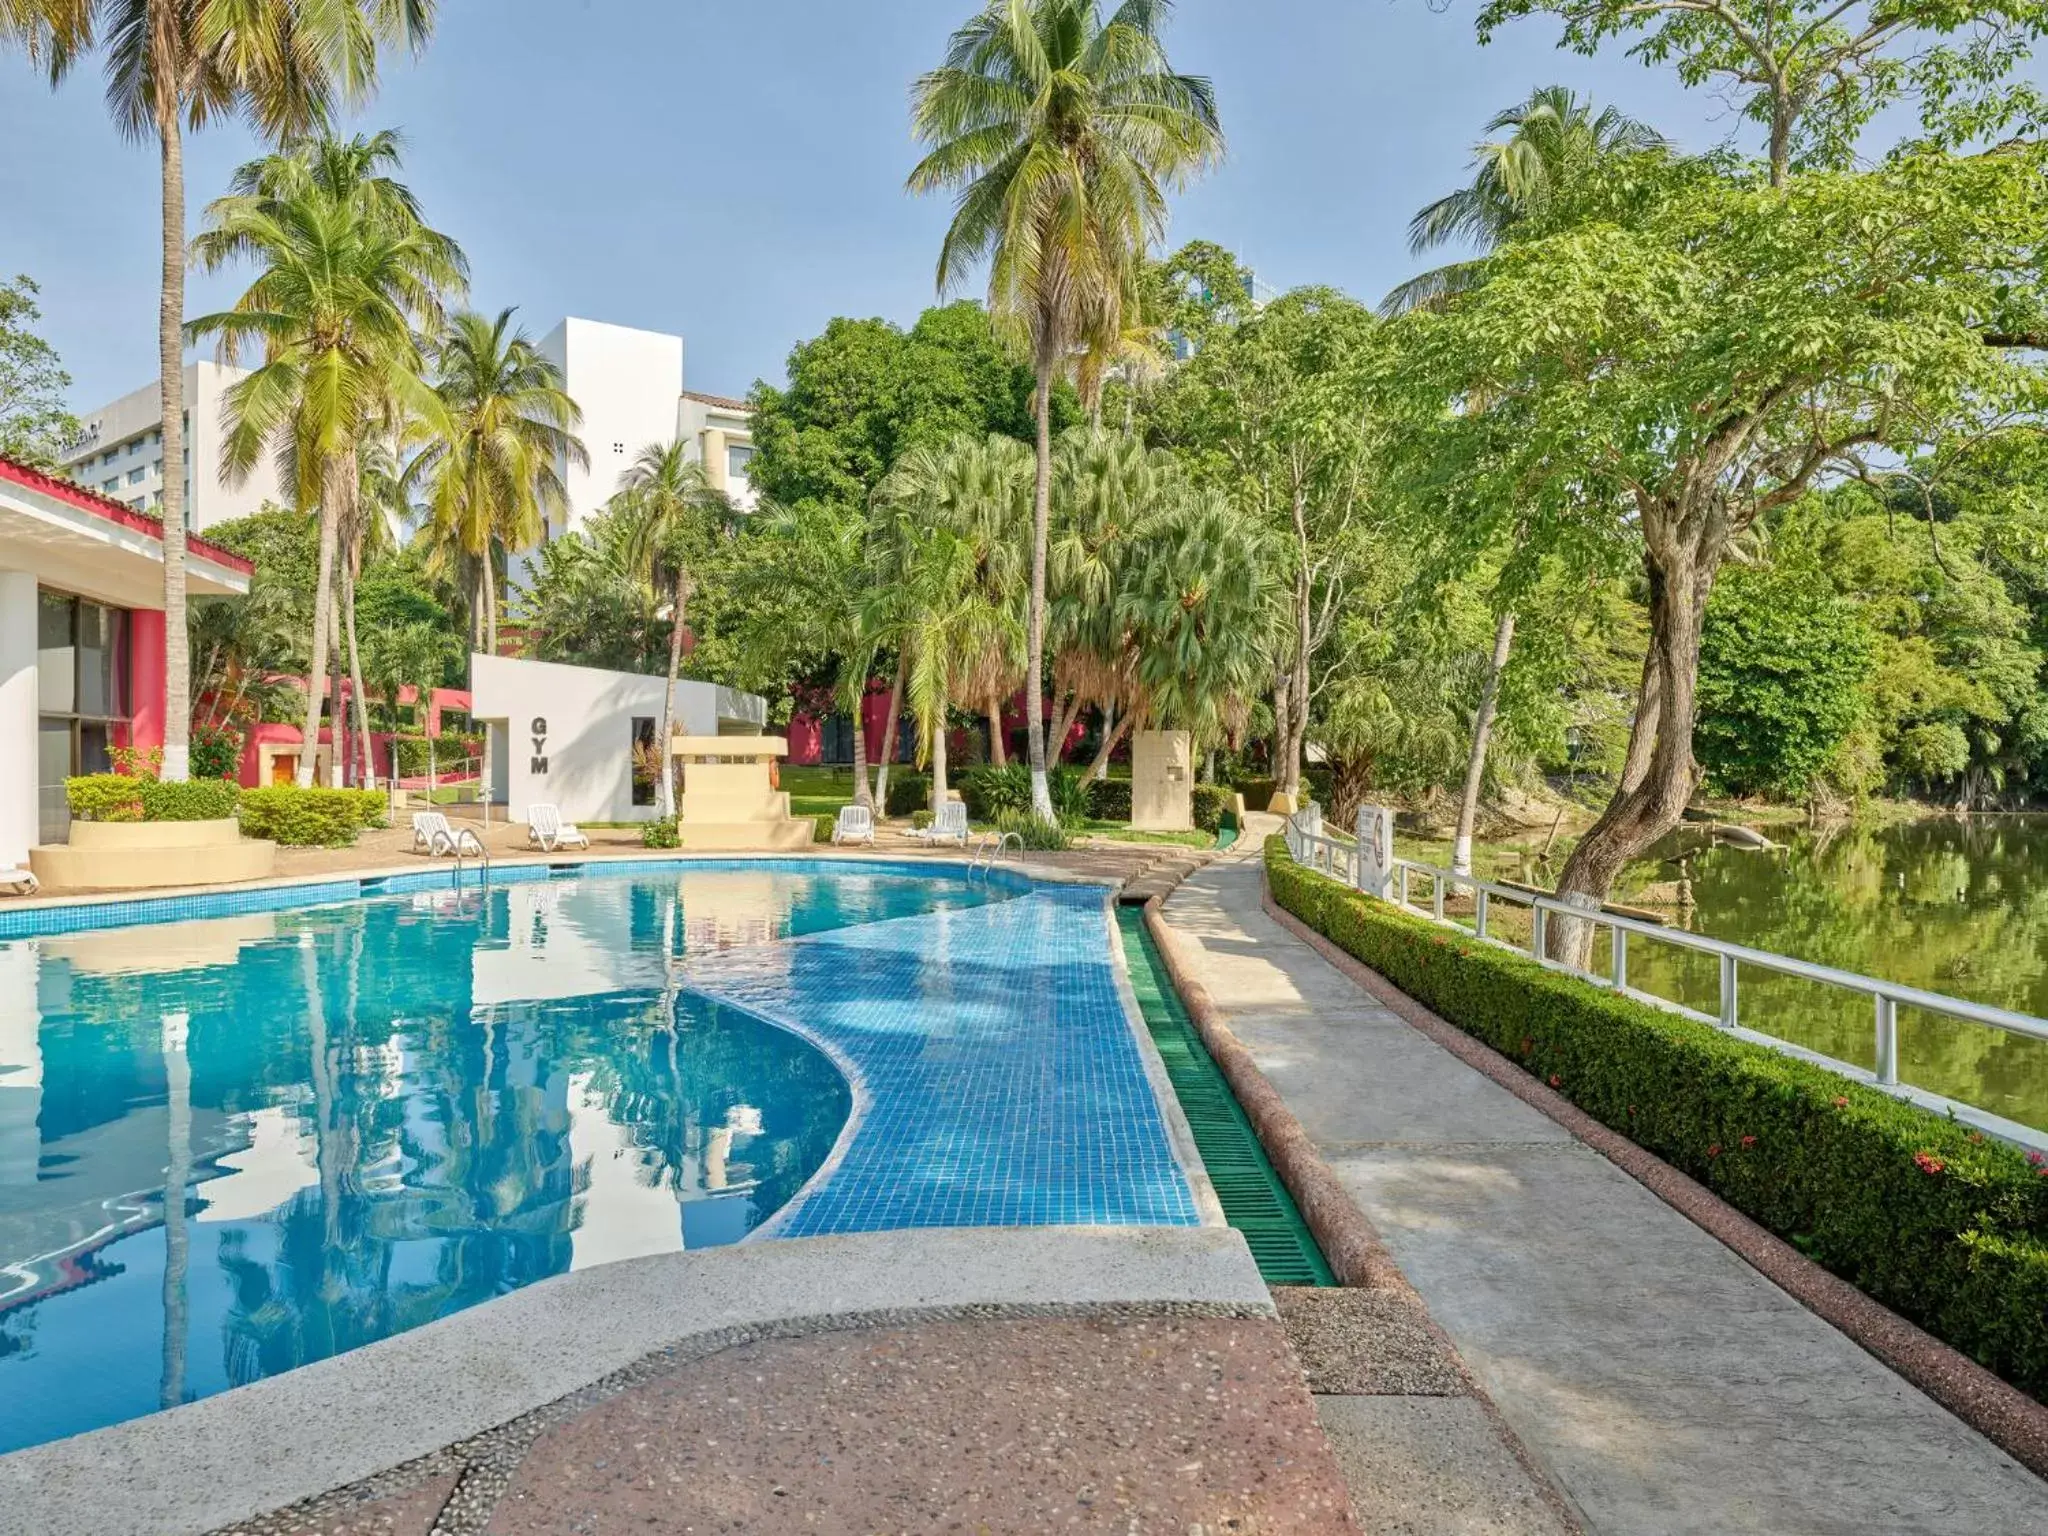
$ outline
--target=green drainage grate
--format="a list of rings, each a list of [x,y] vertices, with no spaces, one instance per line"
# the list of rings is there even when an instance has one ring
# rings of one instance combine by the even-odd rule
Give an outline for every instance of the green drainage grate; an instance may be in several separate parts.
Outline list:
[[[1336,1280],[1287,1190],[1273,1168],[1222,1073],[1208,1053],[1167,976],[1138,907],[1121,905],[1116,911],[1130,976],[1142,1017],[1157,1048],[1228,1223],[1242,1233],[1268,1285],[1333,1286]]]

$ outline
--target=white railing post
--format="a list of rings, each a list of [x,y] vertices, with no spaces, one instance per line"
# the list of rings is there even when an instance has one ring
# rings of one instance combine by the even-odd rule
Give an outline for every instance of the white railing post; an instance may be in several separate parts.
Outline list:
[[[1613,985],[1618,991],[1625,991],[1627,987],[1628,949],[1628,930],[1618,924],[1610,928],[1611,940],[1611,966]]]
[[[1445,882],[1442,876],[1439,874],[1432,877],[1433,903],[1433,916],[1439,923],[1445,919],[1445,901],[1446,897]]]
[[[1723,952],[1719,957],[1720,1023],[1722,1027],[1731,1029],[1736,1026],[1738,1018],[1738,986],[1737,961],[1734,954]]]
[[[1475,933],[1477,937],[1486,938],[1489,910],[1489,892],[1482,887],[1476,891],[1475,904]]]
[[[1531,957],[1541,963],[1545,957],[1546,945],[1546,909],[1532,901],[1531,906]]]
[[[1896,1001],[1888,996],[1879,993],[1875,999],[1875,1076],[1879,1084],[1890,1086],[1898,1084],[1898,1050]]]

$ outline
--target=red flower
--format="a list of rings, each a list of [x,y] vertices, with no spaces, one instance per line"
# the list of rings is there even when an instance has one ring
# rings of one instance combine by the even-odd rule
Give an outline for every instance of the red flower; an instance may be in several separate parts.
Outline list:
[[[1914,1153],[1914,1161],[1921,1170],[1931,1176],[1940,1174],[1945,1171],[1945,1164],[1941,1159],[1926,1151]]]
[[[1984,1134],[1978,1132],[1971,1132],[1967,1139],[1974,1144],[1982,1144],[1985,1140]]]
[[[1557,1074],[1552,1074],[1548,1079],[1549,1085],[1555,1089],[1561,1087],[1561,1077]]]
[[[1834,1107],[1841,1108],[1847,1107],[1849,1102],[1846,1096],[1836,1096],[1833,1101]]]
[[[1710,1145],[1707,1151],[1707,1155],[1711,1158],[1717,1158],[1720,1154],[1722,1149],[1718,1143]]]
[[[1750,1148],[1756,1145],[1758,1138],[1754,1135],[1745,1135],[1740,1138],[1740,1145],[1744,1148]]]
[[[2037,1149],[2031,1149],[2026,1154],[2026,1158],[2029,1163],[2038,1167],[2048,1164],[2048,1155]]]

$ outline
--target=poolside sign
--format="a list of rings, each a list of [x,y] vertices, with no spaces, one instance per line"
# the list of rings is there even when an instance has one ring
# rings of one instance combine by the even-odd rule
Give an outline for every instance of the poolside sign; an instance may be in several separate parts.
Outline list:
[[[531,721],[531,733],[533,748],[528,771],[536,776],[545,776],[548,772],[548,759],[544,752],[548,728],[546,717],[535,716]]]
[[[1389,890],[1393,855],[1393,814],[1390,808],[1362,804],[1356,813],[1355,834],[1356,839],[1359,889],[1384,900]]]

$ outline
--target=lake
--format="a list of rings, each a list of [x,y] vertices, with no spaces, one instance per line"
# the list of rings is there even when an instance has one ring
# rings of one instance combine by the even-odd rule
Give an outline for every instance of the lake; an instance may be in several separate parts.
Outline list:
[[[1704,828],[1681,828],[1626,874],[1615,897],[1671,899],[1683,857],[1691,907],[1659,906],[1679,927],[1786,955],[2048,1018],[2048,817],[1939,817],[1900,824],[1768,829],[1779,850],[1753,851],[1710,844]],[[2048,1043],[1912,1010],[1899,1010],[1900,1074],[1905,1081],[2048,1130]],[[1802,981],[1745,971],[1741,979],[1742,1024],[1868,1068],[1875,1057],[1870,1001]],[[1717,976],[1712,958],[1636,940],[1629,951],[1631,984],[1710,1012],[1717,1010]],[[1551,884],[1569,844],[1561,838],[1547,867],[1536,858],[1540,835],[1525,841],[1480,848],[1476,861],[1480,874]],[[1397,851],[1433,863],[1448,863],[1448,845],[1402,837]]]

